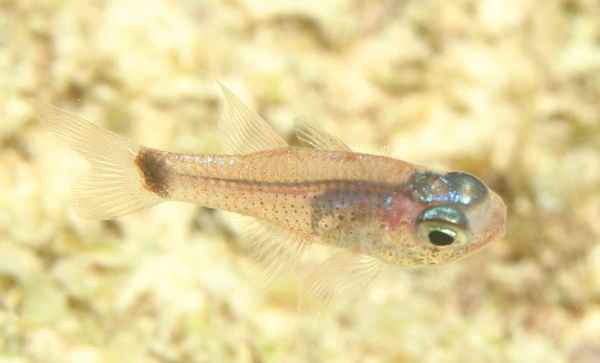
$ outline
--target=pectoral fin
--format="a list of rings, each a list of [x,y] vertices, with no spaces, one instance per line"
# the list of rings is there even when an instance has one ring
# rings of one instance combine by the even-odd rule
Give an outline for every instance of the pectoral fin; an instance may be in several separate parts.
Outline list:
[[[302,289],[298,304],[299,314],[305,318],[309,324],[317,323],[322,319],[324,312],[340,299],[357,294],[369,284],[383,268],[384,264],[376,258],[362,254],[360,245],[333,256],[320,265],[309,277]]]

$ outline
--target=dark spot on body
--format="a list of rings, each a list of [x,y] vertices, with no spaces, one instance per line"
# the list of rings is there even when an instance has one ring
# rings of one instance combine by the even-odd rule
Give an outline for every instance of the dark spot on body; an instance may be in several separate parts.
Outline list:
[[[135,163],[138,167],[143,178],[143,184],[145,188],[161,197],[166,198],[169,196],[168,187],[168,174],[165,168],[165,154],[157,151],[141,149],[135,159]]]

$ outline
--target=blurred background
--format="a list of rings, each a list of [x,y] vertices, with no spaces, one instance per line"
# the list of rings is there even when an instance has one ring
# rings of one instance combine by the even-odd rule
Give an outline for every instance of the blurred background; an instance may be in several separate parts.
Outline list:
[[[600,362],[600,3],[595,0],[432,0],[410,1],[378,0],[283,1],[251,0],[1,0],[0,6],[0,361],[8,363],[51,362],[449,362]],[[391,144],[398,158],[431,167],[472,172],[502,196],[508,207],[507,235],[492,246],[455,264],[416,271],[388,268],[359,296],[340,303],[317,329],[306,328],[295,312],[298,290],[310,271],[337,250],[320,246],[311,247],[295,270],[262,295],[250,294],[244,246],[227,213],[181,203],[168,203],[112,221],[82,221],[73,214],[68,193],[75,177],[87,167],[85,161],[41,126],[27,101],[32,98],[45,100],[136,141],[155,148],[181,152],[223,152],[214,135],[224,101],[216,83],[218,78],[295,145],[299,145],[292,129],[296,117],[311,119],[358,151],[373,152]]]

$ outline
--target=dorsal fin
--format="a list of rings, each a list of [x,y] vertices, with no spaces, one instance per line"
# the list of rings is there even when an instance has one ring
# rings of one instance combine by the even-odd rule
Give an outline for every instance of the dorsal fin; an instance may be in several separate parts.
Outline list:
[[[393,157],[394,151],[391,145],[384,145],[378,152],[378,154],[384,156],[389,157]]]
[[[236,95],[221,83],[217,81],[222,90],[225,100],[225,110],[218,124],[218,135],[222,144],[228,152],[235,154],[246,154],[266,150],[288,147],[288,145],[265,120],[256,113],[247,107]]]
[[[310,242],[268,223],[250,217],[240,216],[237,220],[236,226],[243,238],[249,245],[249,257],[251,269],[255,281],[253,285],[255,290],[261,290],[267,287],[276,279],[294,267],[305,249],[310,246]],[[218,132],[222,145],[230,152],[236,154],[246,154],[270,149],[284,148],[289,146],[263,118],[243,104],[241,100],[226,87],[219,82],[221,88],[225,98],[225,110],[218,124]]]
[[[299,118],[296,123],[295,128],[298,139],[312,146],[317,149],[347,151],[351,151],[351,149],[342,141],[329,133],[316,124],[303,118]]]

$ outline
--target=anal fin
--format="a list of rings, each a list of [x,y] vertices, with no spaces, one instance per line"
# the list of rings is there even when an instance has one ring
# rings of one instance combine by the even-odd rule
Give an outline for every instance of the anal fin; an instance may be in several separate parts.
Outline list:
[[[248,246],[249,269],[253,279],[252,289],[256,291],[261,291],[266,289],[276,280],[294,268],[303,253],[312,243],[306,240],[301,237],[283,230],[269,223],[245,216],[238,216],[235,221],[235,225],[242,235],[242,237]]]

